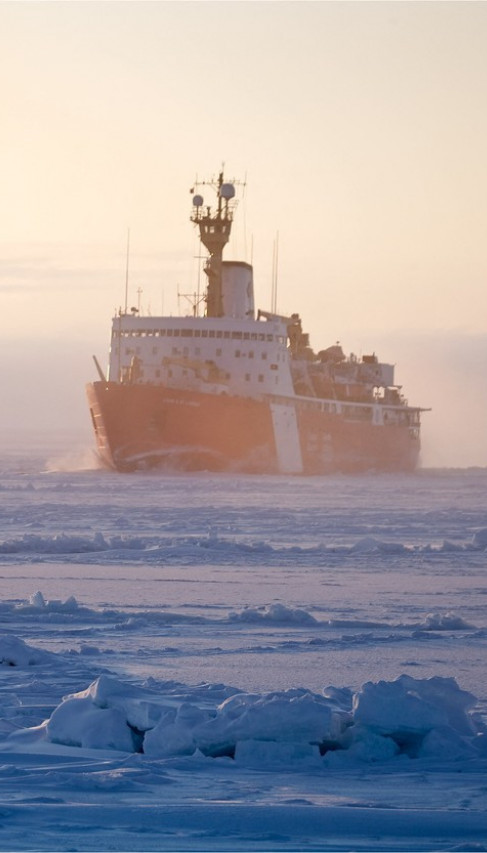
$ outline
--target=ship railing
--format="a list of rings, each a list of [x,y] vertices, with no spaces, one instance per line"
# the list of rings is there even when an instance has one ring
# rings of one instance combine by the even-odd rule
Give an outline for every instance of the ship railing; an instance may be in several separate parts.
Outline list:
[[[383,402],[378,405],[377,401],[367,403],[339,400],[332,398],[326,399],[301,395],[284,395],[268,394],[264,396],[272,403],[288,406],[295,403],[301,408],[329,413],[335,415],[339,414],[351,420],[372,420],[374,408],[379,405],[385,416],[386,412]],[[400,404],[396,406],[392,405],[387,406],[387,410],[391,412],[391,419],[384,417],[384,423],[392,426],[397,424],[415,426],[420,425],[420,412],[430,410],[417,407],[408,407]]]

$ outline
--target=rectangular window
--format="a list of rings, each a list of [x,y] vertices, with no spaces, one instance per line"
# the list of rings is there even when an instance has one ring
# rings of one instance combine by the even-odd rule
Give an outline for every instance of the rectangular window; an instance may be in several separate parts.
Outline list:
[[[278,365],[276,364],[271,364],[270,367],[271,370],[276,370],[278,369]]]
[[[222,338],[222,334],[223,334],[221,330],[218,330],[216,333],[216,337],[218,338]]]
[[[229,339],[230,337],[230,332],[226,331],[225,333],[224,331],[224,337],[225,339]]]
[[[208,336],[208,330],[204,329],[206,330],[202,330],[201,334],[203,338],[207,338]]]
[[[252,358],[254,358],[254,351],[252,350],[250,350],[248,354],[249,359]]]
[[[235,357],[240,357],[241,353],[242,352],[238,349],[236,350],[235,351]]]
[[[177,337],[180,335],[180,330],[178,329],[174,329],[173,334],[176,338]]]
[[[267,353],[265,352],[264,351],[261,355],[262,359],[266,360],[267,358]]]
[[[215,330],[210,330],[209,333],[209,337],[211,338],[215,338]]]
[[[259,374],[258,379],[259,382],[263,382],[264,380],[264,376],[261,374]]]
[[[258,338],[258,337],[257,333],[251,333],[251,340],[257,340]]]
[[[194,337],[200,337],[201,335],[201,330],[197,329],[198,330],[194,330]]]
[[[241,340],[242,338],[242,332],[235,331],[233,332],[232,333],[232,339],[237,339]]]
[[[251,375],[248,373],[245,374],[245,379],[246,381],[250,381]]]
[[[173,335],[173,331],[172,329],[168,329],[167,332],[167,336],[171,336]]]
[[[250,335],[247,331],[247,333],[243,333],[243,338],[244,340],[248,340],[250,339]]]
[[[182,329],[181,332],[181,336],[186,337],[192,337],[193,335],[193,330],[191,329]]]
[[[216,356],[221,356],[222,354],[222,350],[221,348],[217,348],[216,351]]]
[[[268,342],[272,342],[273,340],[273,336],[272,334],[268,334],[266,337],[266,338]]]

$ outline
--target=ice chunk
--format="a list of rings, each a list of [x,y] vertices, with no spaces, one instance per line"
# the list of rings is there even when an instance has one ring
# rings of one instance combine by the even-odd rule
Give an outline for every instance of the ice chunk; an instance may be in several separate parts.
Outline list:
[[[164,709],[155,700],[151,701],[153,694],[149,691],[137,688],[106,675],[101,675],[84,691],[70,695],[65,699],[82,700],[87,699],[100,709],[116,709],[122,713],[128,725],[139,732],[143,732],[155,726],[159,720]]]
[[[5,634],[7,635],[0,635],[0,663],[4,665],[24,667],[38,664],[51,659],[51,654],[27,645],[23,640],[13,635]]]
[[[472,541],[474,546],[483,549],[487,548],[487,528],[482,528],[475,533]]]
[[[475,730],[472,720],[466,712],[475,701],[472,695],[460,689],[454,678],[437,677],[420,680],[404,675],[392,682],[366,683],[354,698],[354,721],[370,728],[377,733],[392,737],[398,744],[411,747],[420,743],[424,737],[433,729],[449,727],[459,733],[473,735]]]
[[[446,726],[433,729],[426,735],[422,743],[418,752],[418,757],[425,758],[434,758],[446,760],[458,760],[472,757],[476,755],[476,750],[471,740],[469,740],[450,727]]]
[[[431,613],[426,615],[424,627],[425,630],[435,630],[439,631],[446,630],[460,630],[473,628],[473,626],[468,623],[461,617],[452,612],[448,612],[443,614],[439,613]]]
[[[113,749],[119,751],[132,752],[136,750],[133,733],[129,727],[125,716],[118,708],[102,709],[98,707],[88,698],[80,698],[79,696],[67,699],[56,708],[46,726],[46,736],[51,742],[65,745],[96,749]]]
[[[156,727],[146,733],[144,740],[144,753],[152,757],[165,757],[173,755],[192,755],[197,750],[197,743],[195,737],[195,728],[203,724],[210,718],[210,714],[189,703],[184,703],[177,709],[173,709],[161,718]]]
[[[381,735],[364,726],[356,725],[346,731],[346,736],[343,741],[344,749],[326,752],[324,762],[328,766],[336,766],[344,762],[348,764],[357,762],[364,763],[380,763],[390,760],[399,753],[399,747],[393,738]]]
[[[301,766],[318,765],[321,759],[318,746],[300,742],[282,742],[250,740],[236,743],[235,754],[235,761],[244,766],[258,769],[279,768],[288,769],[296,765]]]
[[[333,703],[323,697],[304,690],[295,689],[287,691],[271,693],[261,696],[250,694],[239,694],[228,699],[219,707],[217,715],[197,730],[196,735],[199,747],[206,754],[217,754],[234,749],[237,743],[249,740],[321,744],[338,741],[343,730],[342,713],[335,710]]]
[[[29,597],[29,604],[34,607],[41,608],[45,607],[46,603],[43,595],[41,591],[37,591]]]
[[[263,608],[246,608],[242,611],[230,613],[229,618],[232,621],[239,621],[253,623],[257,622],[282,623],[287,623],[305,625],[318,624],[316,619],[308,612],[299,608],[293,608],[285,606],[279,603],[275,603]]]

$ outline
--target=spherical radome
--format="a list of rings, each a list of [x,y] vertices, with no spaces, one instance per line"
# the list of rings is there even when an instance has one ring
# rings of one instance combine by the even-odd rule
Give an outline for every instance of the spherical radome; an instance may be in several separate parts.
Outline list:
[[[220,196],[227,201],[231,199],[235,196],[235,188],[233,184],[227,183],[223,183],[220,189]]]

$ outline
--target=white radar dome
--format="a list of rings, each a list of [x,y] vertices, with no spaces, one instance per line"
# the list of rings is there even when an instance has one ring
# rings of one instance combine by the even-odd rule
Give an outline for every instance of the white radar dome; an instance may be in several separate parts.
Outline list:
[[[194,195],[193,200],[193,206],[198,207],[202,206],[204,201],[203,197],[200,195]]]
[[[235,196],[235,188],[233,184],[228,183],[224,183],[221,187],[220,192],[220,196],[227,201],[231,199]]]

